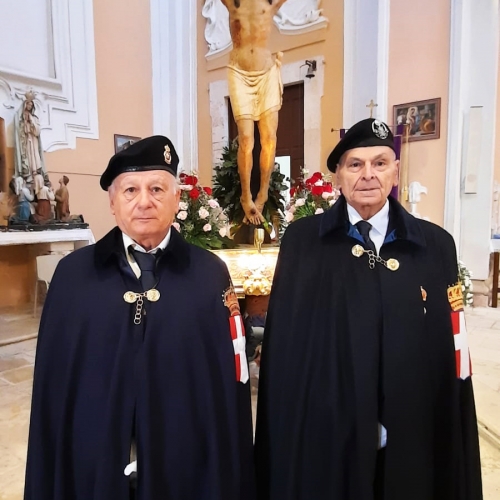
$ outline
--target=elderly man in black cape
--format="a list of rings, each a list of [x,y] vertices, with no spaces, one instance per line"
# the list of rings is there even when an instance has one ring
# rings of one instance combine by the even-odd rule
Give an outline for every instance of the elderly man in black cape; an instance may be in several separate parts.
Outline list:
[[[251,409],[243,325],[236,298],[225,263],[211,253],[187,243],[172,225],[178,206],[180,192],[175,178],[179,160],[172,142],[164,136],[152,136],[136,143],[112,157],[101,179],[101,187],[109,192],[111,209],[118,225],[99,242],[64,257],[55,272],[42,315],[36,359],[24,500],[123,500],[131,498],[142,500],[254,500]]]
[[[272,291],[262,353],[256,435],[256,457],[258,500],[478,500],[482,498],[477,428],[462,300],[454,241],[448,233],[436,225],[413,217],[388,193],[398,182],[399,164],[395,157],[393,136],[385,123],[370,118],[353,125],[330,155],[327,167],[335,173],[343,194],[327,213],[293,222],[284,235]]]

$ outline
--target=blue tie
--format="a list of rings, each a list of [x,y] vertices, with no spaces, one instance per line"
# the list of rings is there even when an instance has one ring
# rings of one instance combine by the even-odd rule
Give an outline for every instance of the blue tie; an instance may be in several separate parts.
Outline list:
[[[355,224],[359,232],[363,238],[365,244],[368,250],[372,250],[376,255],[376,250],[375,246],[369,235],[372,225],[368,222],[364,220],[362,220]]]
[[[141,274],[140,279],[144,291],[147,291],[154,287],[157,281],[155,276],[156,258],[155,254],[141,252],[136,250],[131,247],[130,250],[137,263],[141,270]]]

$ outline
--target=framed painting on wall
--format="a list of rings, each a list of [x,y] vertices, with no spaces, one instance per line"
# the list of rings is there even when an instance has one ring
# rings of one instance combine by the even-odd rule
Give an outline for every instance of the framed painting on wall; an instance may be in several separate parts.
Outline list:
[[[440,136],[440,118],[441,98],[432,99],[396,105],[393,108],[393,123],[397,125],[406,124],[409,126],[409,132],[408,139],[410,142],[415,141],[433,139],[438,139]]]
[[[115,154],[127,148],[134,143],[140,140],[142,138],[132,136],[120,135],[114,134],[114,140]]]

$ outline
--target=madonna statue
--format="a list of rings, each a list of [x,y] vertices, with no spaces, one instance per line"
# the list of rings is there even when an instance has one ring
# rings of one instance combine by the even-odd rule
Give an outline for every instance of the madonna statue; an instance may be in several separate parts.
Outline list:
[[[40,138],[40,126],[39,119],[35,111],[34,93],[30,91],[25,94],[25,99],[15,117],[15,175],[23,178],[29,183],[33,182],[35,175],[41,174],[47,183],[48,179],[43,157],[43,150]]]

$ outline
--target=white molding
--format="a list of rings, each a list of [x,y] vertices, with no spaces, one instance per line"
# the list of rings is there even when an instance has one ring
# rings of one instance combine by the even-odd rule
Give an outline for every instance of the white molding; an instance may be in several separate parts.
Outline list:
[[[469,16],[467,0],[454,0],[454,6],[451,10],[450,35],[449,99],[448,103],[446,176],[445,183],[444,228],[454,237],[456,242],[460,242],[461,222],[461,202],[460,198],[461,184],[461,161],[463,146],[464,109],[466,90],[468,83],[467,73],[469,56],[466,41],[471,37],[467,35],[468,26],[467,21]]]
[[[387,114],[388,92],[389,27],[390,17],[390,7],[389,0],[344,0],[344,72],[343,127],[348,128],[358,121],[368,117],[370,113],[366,105],[373,99],[377,105],[374,111],[374,116],[385,119]]]
[[[327,28],[329,23],[328,19],[322,16],[316,21],[312,23],[310,23],[298,26],[283,26],[274,19],[274,23],[278,29],[281,34],[286,35],[299,35]]]
[[[162,106],[162,65],[159,61],[162,53],[161,47],[162,39],[161,35],[162,31],[160,22],[154,20],[159,20],[161,0],[151,0],[150,4],[151,26],[151,42],[152,64],[152,87],[153,109],[153,131],[155,132],[160,129],[161,117],[160,113],[155,113],[155,106]]]
[[[390,24],[390,0],[378,0],[378,29],[377,52],[377,108],[375,108],[375,115],[378,119],[388,123],[388,94],[389,72],[389,46]]]
[[[342,123],[344,128],[351,126],[354,122],[354,68],[354,62],[356,42],[356,22],[357,2],[352,0],[344,0],[344,71],[343,94],[343,118]]]
[[[231,50],[232,44],[229,26],[229,13],[227,9],[220,0],[205,0],[205,4],[202,8],[202,16],[206,19],[205,23],[204,36],[209,50],[205,56],[207,60],[213,59]]]
[[[485,280],[489,274],[490,248],[494,166],[499,46],[499,2],[487,0],[455,0],[452,4],[450,43],[450,80],[448,114],[448,133],[444,221],[445,227],[455,238],[459,255],[471,271],[475,279]],[[468,156],[472,147],[479,166],[475,172]],[[473,113],[477,108],[481,108],[480,115],[474,120]],[[466,187],[465,182],[467,174],[472,175]],[[477,133],[479,127],[482,133]]]
[[[291,1],[283,5],[273,19],[274,24],[281,34],[286,35],[300,35],[327,28],[329,23],[329,19],[322,15],[322,9],[318,8],[319,1],[314,1],[310,6],[304,5],[304,0],[297,0],[293,6]],[[206,0],[201,14],[207,19],[205,23],[206,28],[211,23],[216,26],[219,26],[218,33],[219,40],[216,35],[209,40],[205,32],[205,37],[208,47],[208,51],[205,55],[206,60],[211,60],[216,59],[226,54],[232,50],[233,45],[230,39],[229,17],[224,10],[224,19],[217,18],[217,13],[221,12],[220,8],[222,4],[219,0],[215,0],[214,4],[211,0]],[[297,5],[302,12],[303,18],[298,20],[293,17],[296,13]],[[213,9],[205,12],[205,8],[209,5]],[[303,9],[310,7],[305,16]],[[207,16],[209,12],[212,16]],[[283,20],[280,15],[282,12]],[[216,6],[215,3],[221,5]]]
[[[309,59],[317,60],[317,70],[314,78],[310,79],[305,78],[304,62],[300,61],[282,65],[281,71],[283,84],[287,85],[304,81],[304,165],[310,172],[321,171],[321,101],[324,91],[324,56],[317,56]],[[212,124],[212,162],[214,166],[220,163],[223,148],[228,145],[228,131],[229,127],[228,106],[228,85],[227,80],[219,80],[211,83],[209,88],[210,100],[210,112]]]
[[[281,34],[288,35],[302,34],[317,30],[326,28],[328,24],[328,19],[322,15],[323,9],[319,8],[320,0],[288,0],[288,2],[283,4],[273,19],[275,25]]]
[[[228,99],[229,93],[227,80],[218,80],[209,84],[209,91],[212,138],[212,166],[214,167],[219,163],[222,156],[223,148],[228,145],[229,139],[229,130],[228,111],[229,113]]]
[[[0,68],[0,85],[4,90],[2,105],[0,111],[11,131],[14,112],[20,105],[25,92],[30,88],[36,93],[39,106],[42,145],[45,151],[53,151],[66,148],[75,148],[77,137],[98,139],[98,118],[93,17],[93,7],[92,0],[49,0],[51,8],[53,51],[50,55],[54,62],[56,78],[30,74],[28,71],[15,71],[8,68]],[[7,134],[7,144],[13,146],[13,133]]]
[[[198,161],[197,100],[197,3],[192,1],[168,2],[161,0],[151,0],[151,24],[153,111],[153,130],[155,134],[165,135],[172,140],[180,159],[179,171],[183,170],[188,172],[196,170]]]
[[[230,43],[230,44],[224,47],[214,51],[209,51],[205,56],[206,60],[209,61],[216,59],[222,56],[231,52],[232,48],[232,43]]]

